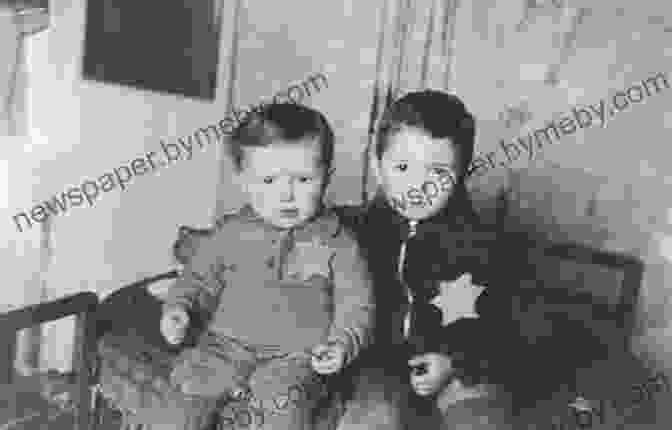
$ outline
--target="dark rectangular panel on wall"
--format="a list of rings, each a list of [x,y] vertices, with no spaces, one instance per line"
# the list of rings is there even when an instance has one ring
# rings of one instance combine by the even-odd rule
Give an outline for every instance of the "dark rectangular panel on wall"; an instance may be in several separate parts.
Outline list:
[[[218,0],[191,0],[87,0],[83,68],[83,74],[86,79],[211,100],[215,98],[220,29],[216,11]]]

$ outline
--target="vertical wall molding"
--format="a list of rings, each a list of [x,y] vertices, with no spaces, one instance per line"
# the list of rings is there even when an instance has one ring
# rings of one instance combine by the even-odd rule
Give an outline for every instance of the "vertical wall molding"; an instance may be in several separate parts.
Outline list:
[[[237,91],[239,66],[240,32],[240,24],[242,8],[242,0],[226,1],[227,5],[233,3],[233,14],[225,14],[225,4],[223,0],[219,14],[220,20],[220,34],[224,34],[222,30],[226,26],[232,29],[230,39],[230,43],[226,59],[227,74],[225,79],[226,85],[226,106],[225,111],[228,116],[236,107],[237,99]],[[219,180],[216,189],[216,196],[215,211],[212,217],[213,226],[223,212],[230,209],[222,195],[223,184],[230,180],[227,162],[227,147],[230,143],[230,136],[222,136],[223,142],[219,147],[218,158]],[[225,16],[232,16],[231,22],[227,22],[222,18]],[[229,41],[220,40],[222,44]]]

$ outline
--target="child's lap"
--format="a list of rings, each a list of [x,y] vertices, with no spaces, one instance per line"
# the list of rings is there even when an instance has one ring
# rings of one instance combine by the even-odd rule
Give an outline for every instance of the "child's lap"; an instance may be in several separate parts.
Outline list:
[[[194,378],[211,378],[213,384],[222,384],[222,392],[234,385],[239,384],[248,385],[255,397],[261,400],[273,400],[291,394],[296,397],[299,393],[305,396],[319,389],[319,379],[311,368],[309,356],[288,356],[273,358],[261,358],[254,352],[234,341],[216,338],[212,336],[204,336],[197,346],[183,351],[177,361],[172,377],[174,383]]]
[[[406,364],[406,349],[402,346],[382,350],[377,353],[370,353],[360,365],[355,376],[353,397],[348,403],[339,430],[350,430],[370,428],[377,428],[389,430],[422,428],[431,430],[466,429],[483,430],[512,428],[511,411],[508,397],[501,394],[495,398],[461,401],[440,411],[435,401],[417,396],[412,390],[410,384],[410,370]]]
[[[170,378],[174,384],[178,385],[182,382],[195,378],[211,378],[213,384],[221,384],[223,393],[243,378],[245,374],[250,372],[255,359],[254,354],[244,348],[240,345],[223,339],[217,339],[214,335],[206,334],[201,337],[198,344],[193,348],[186,349],[180,353]]]
[[[442,408],[441,413],[443,425],[444,429],[495,430],[514,430],[513,416],[509,399],[495,397],[493,398],[483,398],[464,400],[452,405]]]

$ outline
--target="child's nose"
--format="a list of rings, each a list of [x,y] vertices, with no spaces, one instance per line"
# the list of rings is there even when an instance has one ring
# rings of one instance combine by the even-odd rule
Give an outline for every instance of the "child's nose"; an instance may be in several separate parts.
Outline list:
[[[423,183],[427,181],[428,179],[428,175],[426,175],[424,171],[418,170],[416,171],[411,173],[410,178],[410,183],[413,184],[413,187],[420,189]]]
[[[284,202],[290,202],[294,200],[294,182],[292,179],[288,179],[283,185],[281,193],[281,200]]]

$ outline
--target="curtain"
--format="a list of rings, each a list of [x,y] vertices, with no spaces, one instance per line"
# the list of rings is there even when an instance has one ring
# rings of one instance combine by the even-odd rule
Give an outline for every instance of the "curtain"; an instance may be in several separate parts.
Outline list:
[[[241,14],[242,8],[242,0],[235,0],[233,5],[228,7],[233,9],[231,13],[231,18],[227,20],[224,19],[225,12],[231,11],[231,9],[226,9],[223,0],[218,0],[222,2],[216,5],[217,14],[216,19],[218,27],[217,31],[219,35],[218,40],[222,40],[222,31],[227,28],[232,28],[228,41],[228,56],[225,60],[228,68],[226,80],[226,109],[227,115],[234,110],[237,102],[236,97],[236,87],[238,83],[239,54]],[[220,151],[218,156],[221,161],[220,166],[220,178],[218,188],[221,189],[225,183],[231,179],[228,176],[231,166],[222,148],[229,144],[229,135],[223,135],[224,140],[223,145],[219,145]],[[215,211],[212,217],[213,225],[223,213],[230,209],[230,202],[226,199],[218,197],[215,206]],[[223,192],[219,192],[216,196],[227,195]]]
[[[369,113],[369,138],[363,154],[361,197],[363,202],[370,198],[373,190],[370,176],[369,167],[376,126],[385,108],[395,99],[410,91],[426,89],[452,90],[455,43],[455,29],[457,13],[461,0],[382,0],[378,22],[379,29],[376,64],[376,76]]]

